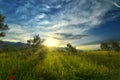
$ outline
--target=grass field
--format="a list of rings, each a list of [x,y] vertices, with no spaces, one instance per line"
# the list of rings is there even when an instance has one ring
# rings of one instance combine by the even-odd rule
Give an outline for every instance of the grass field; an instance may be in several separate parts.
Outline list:
[[[80,52],[76,54],[78,55],[69,55],[65,52],[61,52],[57,51],[48,50],[46,55],[43,55],[41,56],[41,50],[36,51],[32,51],[28,50],[22,51],[19,50],[17,51],[1,52],[0,55],[0,80],[9,80],[9,78],[11,75],[15,76],[15,80],[120,80],[120,52],[116,52],[98,51],[90,51]],[[41,58],[41,57],[43,57],[45,58]]]

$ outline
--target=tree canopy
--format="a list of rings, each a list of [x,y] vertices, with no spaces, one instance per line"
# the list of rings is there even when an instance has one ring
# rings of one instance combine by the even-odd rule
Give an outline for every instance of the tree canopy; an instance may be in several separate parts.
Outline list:
[[[119,41],[115,40],[110,40],[106,42],[101,42],[101,44],[100,45],[102,50],[110,50],[119,51],[120,49],[120,45]]]
[[[27,44],[30,46],[35,47],[42,46],[42,45],[44,41],[44,39],[41,39],[39,35],[36,35],[32,38],[34,39],[31,39],[27,40]]]
[[[74,47],[69,43],[68,42],[66,49],[69,53],[69,54],[73,53],[71,54],[76,54],[77,50],[75,47]]]
[[[5,16],[3,16],[0,12],[0,37],[5,37],[5,32],[4,31],[9,29],[8,25],[6,24],[4,24]]]

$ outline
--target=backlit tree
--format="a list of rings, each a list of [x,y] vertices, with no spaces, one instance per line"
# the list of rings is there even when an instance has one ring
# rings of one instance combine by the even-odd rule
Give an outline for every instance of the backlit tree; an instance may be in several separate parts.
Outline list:
[[[0,16],[0,37],[5,37],[5,32],[3,32],[9,29],[7,24],[4,24],[5,16],[4,17],[1,13]]]

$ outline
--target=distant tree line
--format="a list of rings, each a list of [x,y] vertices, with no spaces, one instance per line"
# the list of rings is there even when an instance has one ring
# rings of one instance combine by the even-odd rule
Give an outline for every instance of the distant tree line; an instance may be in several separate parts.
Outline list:
[[[116,40],[107,40],[109,41],[104,42],[106,41],[100,43],[101,50],[112,51],[120,51],[120,42]]]

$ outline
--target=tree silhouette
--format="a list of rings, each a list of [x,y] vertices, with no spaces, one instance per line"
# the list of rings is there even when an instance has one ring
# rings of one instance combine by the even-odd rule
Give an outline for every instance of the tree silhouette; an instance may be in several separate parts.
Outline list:
[[[119,51],[120,49],[120,43],[118,41],[114,40],[110,40],[108,44],[108,45],[111,51],[112,50]]]
[[[42,45],[44,41],[44,39],[41,39],[39,35],[36,35],[32,38],[34,39],[31,39],[27,40],[27,44],[30,46],[35,47],[42,46]]]
[[[45,40],[40,38],[40,36],[38,35],[36,35],[32,38],[34,39],[31,39],[27,40],[27,43],[31,48],[33,52],[34,50],[35,54],[38,54],[40,60],[43,60],[46,56],[47,52],[47,48],[43,45],[43,43]],[[36,51],[37,49],[37,53]]]
[[[0,37],[5,37],[5,32],[4,31],[9,29],[7,24],[4,24],[5,16],[3,16],[0,12]]]
[[[110,50],[119,51],[120,49],[120,43],[118,41],[114,40],[110,40],[106,42],[101,42],[100,46],[101,44],[101,49],[104,50]]]
[[[69,43],[68,42],[66,49],[69,53],[70,55],[71,53],[74,54],[77,52],[77,49],[74,47]]]
[[[110,49],[107,42],[101,42],[100,44],[101,50],[109,50]]]

